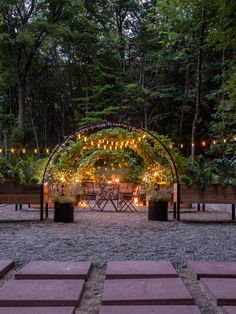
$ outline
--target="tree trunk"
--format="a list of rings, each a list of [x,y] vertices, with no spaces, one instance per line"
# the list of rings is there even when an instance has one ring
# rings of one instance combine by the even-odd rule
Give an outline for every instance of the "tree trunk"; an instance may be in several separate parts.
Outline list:
[[[188,95],[189,78],[189,66],[188,64],[186,71],[185,87],[184,94],[184,98],[182,106],[181,111],[180,123],[179,134],[182,140],[183,124],[184,116],[185,106],[187,101]]]
[[[201,24],[199,41],[199,45],[197,59],[197,67],[196,88],[196,98],[195,113],[192,125],[191,149],[191,155],[193,159],[195,155],[196,130],[200,111],[201,101],[202,78],[202,74],[203,54],[204,34],[205,26],[205,4],[204,0],[202,4],[201,19]]]
[[[18,118],[19,126],[22,132],[24,132],[24,121],[25,103],[25,99],[26,81],[23,79],[19,79],[18,82]]]

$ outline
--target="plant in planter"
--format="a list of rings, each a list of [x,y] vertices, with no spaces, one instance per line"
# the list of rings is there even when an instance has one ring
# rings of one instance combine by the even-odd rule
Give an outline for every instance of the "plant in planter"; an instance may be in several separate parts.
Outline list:
[[[54,198],[54,221],[57,222],[74,222],[74,202],[71,198],[63,196],[58,196]]]
[[[171,199],[171,195],[169,194],[158,192],[152,192],[148,197],[149,202],[148,209],[148,220],[164,221],[168,221],[168,203]]]

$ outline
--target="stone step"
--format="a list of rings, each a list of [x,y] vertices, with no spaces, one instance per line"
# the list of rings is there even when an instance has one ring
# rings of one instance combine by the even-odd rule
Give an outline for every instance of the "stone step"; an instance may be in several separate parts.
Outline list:
[[[236,262],[215,262],[195,261],[188,261],[187,264],[188,269],[189,269],[194,276],[198,279],[203,278],[236,278]]]
[[[75,306],[79,305],[83,290],[85,281],[83,280],[9,280],[0,289],[0,307],[4,307],[8,306],[15,307],[30,306],[34,307],[45,306]]]
[[[14,261],[10,260],[0,260],[0,278],[6,274],[10,269],[14,267],[15,264]]]
[[[236,314],[236,306],[225,306],[222,308],[225,314]]]
[[[236,279],[232,278],[201,278],[201,282],[217,304],[218,305],[236,305]]]
[[[46,261],[32,261],[27,264],[20,269],[15,275],[15,279],[82,279],[87,280],[91,269],[92,263],[90,262],[68,262]]]
[[[104,286],[102,297],[102,305],[190,305],[194,304],[192,297],[184,285],[181,279],[177,278],[148,278],[143,279],[124,279],[106,280]]]
[[[99,314],[152,314],[201,314],[201,313],[197,306],[193,305],[171,305],[173,306],[165,305],[142,305],[138,306],[101,306]]]
[[[121,279],[144,278],[170,278],[179,277],[175,269],[170,261],[115,261],[111,261],[107,263],[106,275],[106,279]]]
[[[0,310],[0,314],[73,314],[75,313],[75,309],[72,307],[5,307],[1,307]]]

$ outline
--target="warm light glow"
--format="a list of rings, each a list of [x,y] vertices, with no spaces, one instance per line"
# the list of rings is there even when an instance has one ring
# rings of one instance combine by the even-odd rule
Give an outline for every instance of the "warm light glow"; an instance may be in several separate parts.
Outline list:
[[[47,147],[46,152],[48,155],[49,153],[49,149]]]
[[[202,141],[202,146],[205,147],[206,146],[206,142],[204,141]]]
[[[192,147],[195,147],[195,145],[196,144],[192,143]]]
[[[120,182],[119,178],[115,178],[114,181],[114,182],[119,183]],[[113,169],[114,169],[114,168],[113,167]]]
[[[83,200],[79,200],[81,201],[78,201],[76,205],[79,207],[86,207],[89,205]]]
[[[180,144],[180,148],[183,148],[183,144]]]
[[[169,147],[171,149],[174,147],[170,144]]]
[[[81,136],[79,135],[81,134],[78,134],[78,138],[79,140]]]
[[[139,142],[141,141],[141,137],[138,138]]]
[[[0,153],[2,153],[2,148],[0,148]]]
[[[88,141],[87,140],[87,137],[84,137],[84,142]]]
[[[236,141],[236,135],[234,138],[234,141]]]
[[[61,182],[64,182],[65,181],[65,177],[63,176],[60,177]]]
[[[12,155],[13,153],[14,155],[15,149],[12,148],[11,151]]]
[[[91,143],[92,147],[94,143],[92,140]]]
[[[106,182],[109,184],[113,183],[109,180],[109,181]]]
[[[38,152],[38,150],[36,149],[34,149],[34,153],[37,154]]]
[[[227,140],[225,139],[224,138],[223,143],[226,144]]]
[[[100,143],[96,146],[99,148],[100,148]]]
[[[22,151],[23,155],[24,154],[26,153],[26,149],[23,148]]]
[[[216,143],[216,140],[213,140],[213,145],[217,144]]]

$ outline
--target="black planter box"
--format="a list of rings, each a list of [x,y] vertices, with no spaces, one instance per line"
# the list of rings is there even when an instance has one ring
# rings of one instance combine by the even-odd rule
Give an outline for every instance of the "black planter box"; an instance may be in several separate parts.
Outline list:
[[[161,221],[168,221],[168,202],[158,201],[149,201],[148,214],[148,220]]]
[[[72,204],[68,204],[56,203],[55,201],[54,206],[54,222],[74,222],[74,205]]]

